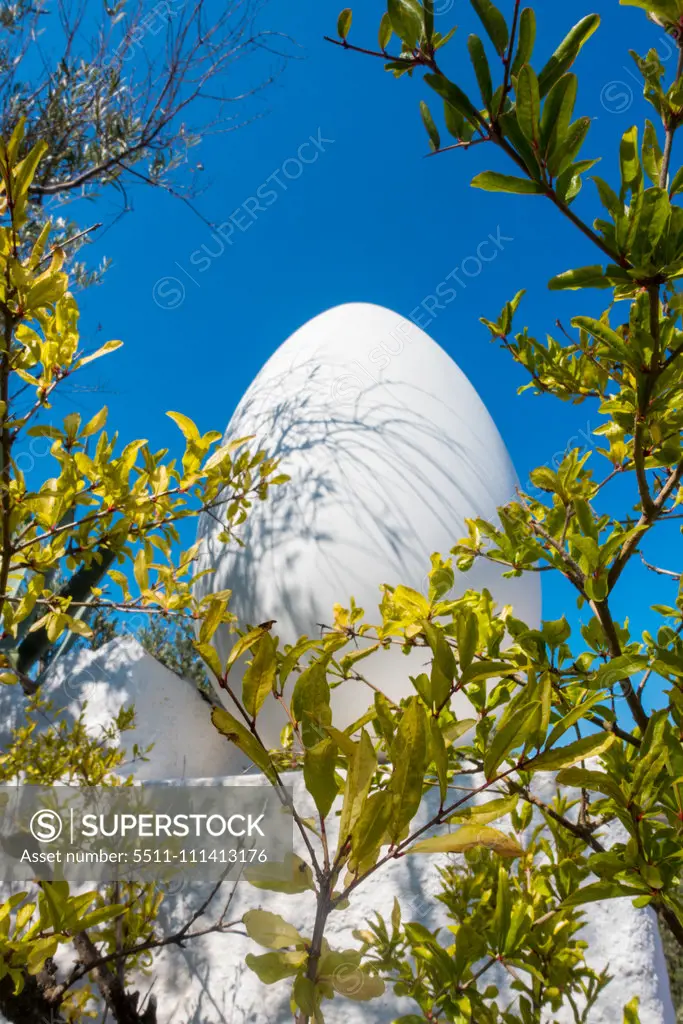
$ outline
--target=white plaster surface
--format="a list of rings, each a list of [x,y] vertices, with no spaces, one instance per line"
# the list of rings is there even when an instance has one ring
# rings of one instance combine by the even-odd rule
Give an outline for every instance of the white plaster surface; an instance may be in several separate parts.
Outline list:
[[[142,748],[155,744],[150,761],[140,760],[124,764],[123,773],[138,779],[189,778],[227,773],[232,760],[228,746],[209,720],[210,706],[201,696],[195,684],[180,678],[147,653],[134,637],[124,636],[113,640],[96,650],[84,649],[75,651],[58,660],[41,687],[41,694],[53,703],[55,710],[72,722],[83,710],[86,727],[94,736],[110,725],[122,707],[134,705],[136,713],[135,728],[122,734],[121,744],[128,753],[136,743]],[[0,688],[0,710],[3,726],[0,742],[7,743],[10,725],[22,720],[23,694],[18,686]]]
[[[497,508],[514,496],[517,479],[501,436],[474,388],[447,353],[414,324],[379,306],[357,303],[338,306],[312,319],[292,335],[267,362],[245,394],[227,428],[226,440],[255,434],[254,443],[280,459],[290,482],[273,490],[267,502],[255,504],[241,530],[244,548],[219,542],[220,525],[208,515],[201,520],[197,536],[205,540],[200,568],[214,567],[216,575],[203,577],[196,587],[200,594],[224,587],[232,591],[231,607],[242,624],[276,620],[274,631],[285,642],[320,634],[320,624],[331,624],[336,601],[346,606],[351,595],[365,611],[367,621],[378,621],[379,584],[403,584],[425,593],[431,553],[438,552],[446,558],[454,544],[466,534],[466,517],[495,518]],[[535,573],[507,581],[494,564],[480,560],[468,574],[458,574],[453,595],[488,587],[499,604],[513,604],[517,616],[535,627],[540,619],[540,581]],[[413,692],[409,677],[422,671],[419,651],[407,659],[395,648],[363,663],[368,678],[394,700]],[[364,712],[372,696],[361,682],[349,682],[332,692],[334,723],[343,728]],[[269,697],[260,716],[260,732],[273,747],[285,722],[281,707]],[[235,638],[223,626],[214,637],[220,656],[225,658]],[[241,665],[233,670],[237,686]]]

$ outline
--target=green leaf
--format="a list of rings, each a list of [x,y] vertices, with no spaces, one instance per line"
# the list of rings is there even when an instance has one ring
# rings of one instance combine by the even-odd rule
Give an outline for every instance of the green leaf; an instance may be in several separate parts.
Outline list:
[[[517,51],[511,67],[511,74],[513,78],[517,76],[522,66],[530,62],[533,52],[536,35],[536,21],[535,14],[532,8],[524,8],[520,14],[519,25]]]
[[[261,638],[268,630],[265,626],[260,626],[247,632],[244,636],[240,637],[231,650],[226,663],[226,673],[230,671],[235,662],[247,651],[251,649]]]
[[[624,1006],[623,1013],[623,1020],[622,1024],[641,1024],[639,1013],[639,996],[635,996]],[[624,4],[628,0],[621,0]]]
[[[385,988],[384,983],[381,979],[367,973],[360,965],[360,952],[350,949],[336,951],[330,950],[322,955],[319,964],[319,979],[330,983],[335,992],[345,997],[359,1001],[365,1001],[383,995]]]
[[[484,171],[475,176],[471,183],[473,187],[492,192],[503,192],[519,194],[544,194],[546,190],[544,186],[538,182],[530,180],[507,175],[492,171]]]
[[[321,997],[319,994],[319,988],[314,981],[303,974],[298,974],[294,982],[292,992],[295,1005],[304,1012],[306,1019],[319,1017],[319,1008]]]
[[[424,12],[424,19],[425,39],[427,43],[431,45],[432,43],[434,32],[434,0],[422,0]]]
[[[587,715],[595,704],[604,699],[604,695],[600,692],[594,692],[586,700],[572,708],[554,727],[549,734],[545,744],[547,748],[552,747],[563,734],[570,728]]]
[[[462,671],[467,670],[471,665],[477,650],[479,639],[479,630],[477,617],[470,609],[465,609],[458,618],[456,631],[459,664]]]
[[[270,633],[265,632],[256,643],[254,649],[254,655],[245,672],[242,687],[242,697],[244,706],[249,715],[256,718],[266,698],[273,690],[277,669],[276,644]]]
[[[337,29],[339,37],[344,40],[347,38],[352,22],[352,10],[349,8],[345,8],[340,14],[338,18]]]
[[[620,163],[622,184],[620,198],[623,204],[629,192],[634,193],[642,191],[642,172],[638,149],[638,128],[633,126],[622,135],[620,147]]]
[[[466,95],[459,87],[441,75],[425,74],[424,78],[425,82],[476,128],[483,122],[479,112]]]
[[[315,662],[303,671],[297,680],[292,694],[291,705],[292,712],[297,722],[304,722],[306,717],[319,725],[331,725],[330,690],[327,680],[327,664],[323,661]],[[312,746],[320,740],[320,734],[315,735],[316,730],[306,730],[314,734]],[[304,735],[305,746],[309,746],[309,737]]]
[[[593,180],[597,187],[600,199],[603,205],[608,211],[615,221],[623,213],[624,205],[608,183],[598,176],[593,176]]]
[[[540,182],[542,175],[540,163],[540,153],[534,150],[523,133],[518,123],[516,111],[512,110],[506,113],[501,114],[499,118],[499,124],[504,136],[512,145],[521,157],[529,173],[533,179]]]
[[[524,65],[521,69],[518,77],[516,94],[517,106],[517,117],[518,123],[527,140],[535,146],[540,148],[540,98],[538,80],[534,71],[529,65]]]
[[[417,812],[421,801],[427,752],[427,726],[425,710],[417,697],[411,697],[403,712],[391,748],[391,756],[393,771],[389,785],[389,789],[393,796],[393,812],[389,827],[389,832],[393,840],[398,840]]]
[[[600,23],[600,17],[596,14],[587,16],[574,26],[559,46],[539,75],[539,86],[541,98],[545,96],[560,77],[571,67],[584,44],[596,30]]]
[[[119,904],[113,904],[108,906],[98,908],[88,913],[74,921],[69,921],[69,929],[73,931],[83,931],[87,929],[93,928],[98,925],[114,919],[126,913],[129,908],[127,906]]]
[[[166,415],[173,420],[180,429],[187,440],[193,442],[200,440],[200,434],[198,428],[190,418],[183,414],[171,411],[167,411]]]
[[[196,651],[218,679],[222,679],[223,669],[220,659],[216,650],[212,644],[195,641],[193,645]]]
[[[378,34],[378,40],[379,48],[383,51],[385,51],[390,41],[393,32],[392,25],[388,12],[384,12],[381,19]]]
[[[424,620],[421,624],[434,656],[432,667],[429,692],[426,698],[422,696],[426,704],[440,708],[448,701],[456,672],[456,662],[452,651],[442,630],[431,625],[428,621]]]
[[[471,122],[465,120],[462,113],[445,100],[443,102],[445,123],[448,131],[452,136],[458,140],[465,140],[467,133],[473,134],[474,130]]]
[[[489,780],[493,778],[499,765],[507,758],[511,751],[525,744],[535,727],[537,717],[537,713],[541,706],[540,701],[534,700],[515,709],[509,717],[503,716],[498,724],[492,741],[486,753],[484,760],[484,775]]]
[[[650,660],[645,656],[625,654],[613,659],[599,668],[591,685],[597,688],[609,688],[637,673],[647,668]]]
[[[427,105],[424,101],[420,101],[420,110],[422,119],[430,140],[431,146],[433,151],[439,150],[440,146],[440,135]]]
[[[493,934],[496,948],[500,950],[504,948],[510,927],[512,906],[512,897],[508,870],[502,865],[498,865],[498,873],[495,911],[493,917]]]
[[[392,602],[399,607],[404,614],[412,618],[425,617],[429,615],[430,607],[429,602],[423,594],[407,586],[399,585],[394,590],[392,596]]]
[[[263,910],[249,910],[243,915],[242,920],[249,937],[260,945],[273,950],[280,950],[293,946],[302,949],[306,946],[306,941],[294,927],[279,915]]]
[[[635,895],[634,891],[626,888],[614,882],[606,881],[600,881],[588,885],[574,892],[562,902],[562,908],[568,908],[575,907],[590,902],[621,897],[628,895]]]
[[[141,591],[146,591],[149,587],[149,580],[148,569],[145,552],[142,547],[137,553],[134,564],[134,574],[136,582]]]
[[[31,311],[41,309],[52,305],[58,301],[66,291],[68,280],[64,273],[52,273],[40,279],[30,287],[25,300],[25,309]],[[96,353],[79,361],[80,366],[96,357]],[[77,363],[73,369],[77,368]]]
[[[15,203],[20,198],[26,194],[33,181],[38,165],[49,148],[48,142],[44,140],[39,140],[32,148],[28,154],[17,166],[14,173],[13,192],[13,199]]]
[[[506,797],[499,798],[482,805],[473,805],[459,812],[449,819],[449,823],[458,822],[466,822],[473,825],[486,825],[512,812],[520,799],[516,793]]]
[[[676,173],[670,186],[670,195],[673,199],[673,196],[683,191],[683,166],[681,166]]]
[[[566,271],[551,279],[548,286],[550,290],[575,290],[592,287],[603,289],[611,287],[610,281],[605,275],[603,268],[599,264]]]
[[[623,339],[604,321],[585,316],[578,316],[571,319],[571,325],[577,329],[585,331],[606,346],[609,354],[620,361],[629,361],[629,351]]]
[[[393,31],[397,34],[410,50],[414,49],[422,36],[423,26],[422,8],[419,3],[408,0],[388,0],[388,13]]]
[[[663,157],[655,128],[650,120],[646,119],[642,145],[642,163],[645,171],[653,185],[658,187],[662,165]]]
[[[515,839],[489,827],[475,824],[466,825],[452,833],[420,841],[413,845],[407,852],[411,854],[420,853],[459,853],[479,847],[484,847],[493,851],[503,857],[520,857],[524,852]]]
[[[332,975],[330,979],[332,986],[337,993],[354,1001],[367,1001],[382,996],[385,991],[385,984],[381,978],[369,974],[359,966],[350,972],[340,971]]]
[[[255,888],[289,894],[296,894],[315,889],[311,867],[296,854],[288,853],[283,862],[270,861],[266,864],[251,864],[245,867],[242,877]]]
[[[103,428],[107,420],[108,410],[107,406],[105,406],[97,413],[84,425],[79,434],[79,439],[91,436]]]
[[[363,728],[359,742],[355,743],[353,755],[350,757],[347,772],[344,797],[340,819],[339,832],[339,849],[343,846],[350,837],[354,826],[359,816],[368,793],[371,781],[377,766],[376,755],[368,733]]]
[[[465,719],[449,723],[443,727],[442,731],[445,741],[450,744],[454,742],[476,725],[477,719]]]
[[[477,35],[473,34],[468,37],[468,49],[484,104],[487,109],[490,109],[493,92],[491,74],[483,43]]]
[[[122,346],[123,342],[119,340],[110,340],[94,352],[79,359],[73,366],[73,370],[77,369],[107,354],[116,350]]]
[[[439,784],[441,806],[446,800],[448,785],[448,755],[444,736],[436,720],[431,716],[428,721],[429,727],[429,758],[434,764]]]
[[[233,743],[262,770],[267,777],[274,779],[274,769],[268,753],[254,735],[225,709],[213,707],[211,714],[211,720],[214,725],[229,741]]]
[[[613,733],[600,732],[599,733],[582,738],[566,746],[547,750],[526,763],[524,767],[524,771],[553,771],[569,767],[582,760],[600,755],[610,747],[616,739]]]
[[[492,678],[511,673],[515,671],[515,666],[507,662],[497,661],[480,660],[471,664],[467,669],[463,671],[461,678],[461,684],[466,685],[470,683]]]
[[[504,56],[508,42],[509,37],[507,24],[503,15],[490,0],[471,0],[472,5],[479,17],[488,35],[500,56]]]
[[[323,819],[327,817],[338,792],[338,785],[335,774],[335,770],[338,748],[331,738],[327,738],[312,746],[307,747],[304,757],[303,775],[307,791],[314,799],[318,812]]]
[[[622,805],[627,803],[617,781],[605,773],[581,768],[568,768],[559,772],[557,778],[557,784],[604,793]]]
[[[43,967],[47,959],[54,956],[57,950],[59,943],[58,938],[54,935],[38,939],[31,947],[27,957],[26,967],[29,974],[34,975],[38,973]]]
[[[592,160],[586,160],[578,161],[565,168],[558,177],[555,184],[555,191],[560,200],[569,206],[581,190],[582,186],[582,174],[600,162],[600,157]]]
[[[548,159],[548,170],[551,176],[558,176],[573,163],[582,147],[591,125],[591,119],[587,117],[581,117],[570,126],[565,137],[558,145]]]
[[[575,74],[566,74],[559,79],[550,91],[544,103],[541,124],[541,138],[544,152],[549,155],[562,143],[568,132],[576,100],[578,81]]]
[[[307,960],[307,952],[302,952],[274,952],[257,956],[251,953],[247,954],[245,958],[245,963],[258,977],[263,984],[273,984],[286,978],[296,976]]]
[[[392,794],[386,790],[373,793],[367,798],[351,833],[351,856],[349,862],[349,870],[362,874],[375,864],[388,827],[393,808]]]

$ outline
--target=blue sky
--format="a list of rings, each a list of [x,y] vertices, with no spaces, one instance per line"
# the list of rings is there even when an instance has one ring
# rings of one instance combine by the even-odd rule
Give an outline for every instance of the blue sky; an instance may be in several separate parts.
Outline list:
[[[397,80],[384,72],[380,61],[343,51],[323,41],[323,34],[334,34],[339,3],[271,0],[262,11],[262,26],[289,34],[299,45],[280,78],[248,108],[264,116],[239,131],[208,140],[190,153],[191,163],[202,162],[207,189],[196,204],[208,221],[234,225],[223,253],[208,227],[184,205],[163,193],[142,188],[133,193],[135,212],[123,218],[89,250],[96,259],[107,253],[114,261],[102,286],[83,295],[83,334],[86,341],[123,338],[125,349],[94,366],[88,381],[104,392],[74,396],[91,410],[106,401],[124,437],[146,436],[155,448],[175,443],[175,427],[164,415],[167,409],[183,410],[203,428],[223,429],[241,395],[266,359],[294,329],[329,306],[348,301],[376,302],[407,316],[453,271],[458,271],[457,297],[435,314],[427,329],[465,371],[496,420],[522,481],[534,466],[550,462],[570,444],[583,444],[600,420],[593,405],[574,406],[514,393],[526,377],[489,339],[477,317],[494,316],[519,287],[529,289],[520,319],[541,335],[576,314],[600,312],[604,295],[596,292],[553,294],[545,287],[550,276],[570,267],[598,261],[591,245],[542,198],[490,195],[467,188],[472,175],[485,168],[507,169],[504,157],[486,147],[424,159],[428,149],[418,110],[419,99],[433,96],[419,78]],[[673,46],[640,12],[604,0],[538,4],[539,28],[535,62],[539,68],[578,17],[596,10],[604,20],[577,63],[581,81],[577,111],[595,119],[582,156],[607,155],[598,173],[614,180],[619,137],[634,122],[641,123],[646,111],[628,48],[654,46],[672,70]],[[445,70],[465,87],[473,82],[465,47],[468,33],[482,30],[466,0],[440,0],[442,27],[459,26],[443,60]],[[355,13],[351,41],[374,47],[383,3],[365,0]],[[567,610],[567,593],[551,585],[545,592],[548,618]],[[496,258],[477,270],[477,246],[491,235],[500,240]],[[594,187],[588,182],[575,207],[590,221],[597,213]],[[73,210],[82,221],[111,212],[111,198],[97,206]],[[260,189],[266,208],[248,218],[242,205]],[[302,151],[310,161],[295,180],[295,162],[302,143],[319,140]],[[217,255],[198,264],[203,244]],[[627,594],[615,610],[628,612]],[[276,62],[269,58],[257,68],[265,71]],[[237,70],[234,90],[244,87]]]

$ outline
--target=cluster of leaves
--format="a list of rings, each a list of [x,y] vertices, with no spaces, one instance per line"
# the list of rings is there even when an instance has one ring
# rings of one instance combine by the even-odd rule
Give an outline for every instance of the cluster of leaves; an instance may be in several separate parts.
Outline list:
[[[164,893],[152,885],[130,885],[104,886],[100,891],[74,892],[65,881],[41,881],[35,888],[15,893],[0,907],[0,1008],[12,1018],[20,1010],[43,1013],[42,1019],[68,1022],[97,1016],[97,997],[84,962],[78,963],[66,977],[59,980],[53,958],[59,947],[72,944],[79,951],[99,949],[98,958],[114,956],[124,936],[128,947],[141,949],[128,957],[124,970],[125,976],[151,965],[150,937],[158,934],[158,914]],[[14,728],[0,758],[0,780],[5,784],[99,786],[127,785],[124,774],[127,757],[119,741],[134,725],[133,708],[123,708],[114,720],[95,734],[86,729],[83,713],[70,724],[39,693],[28,702],[23,722]],[[3,835],[2,843],[5,854],[19,857],[27,845],[26,836]]]
[[[337,608],[335,625],[322,637],[279,650],[266,625],[239,638],[217,680],[233,699],[236,710],[214,709],[213,723],[257,764],[276,786],[282,787],[282,765],[263,747],[258,734],[258,713],[273,694],[289,711],[288,742],[299,752],[304,778],[320,817],[316,826],[293,812],[311,861],[297,861],[284,879],[254,872],[259,887],[284,892],[315,891],[319,910],[315,935],[292,938],[294,926],[274,915],[244,919],[249,935],[272,951],[247,961],[266,983],[292,976],[294,1005],[302,1019],[322,1020],[322,1004],[335,993],[362,1000],[379,994],[385,976],[438,1019],[460,1022],[475,1019],[527,1024],[540,1004],[556,1008],[563,998],[581,994],[581,1021],[607,981],[585,967],[574,908],[589,900],[626,894],[681,915],[683,909],[675,892],[681,822],[677,815],[677,764],[667,761],[666,751],[677,747],[666,713],[651,722],[647,735],[617,734],[610,698],[624,671],[589,646],[571,660],[567,621],[546,622],[540,630],[529,629],[506,609],[496,610],[488,592],[449,599],[456,578],[451,561],[434,556],[428,597],[405,587],[385,587],[380,625],[366,624],[361,608]],[[459,876],[463,888],[448,906],[465,926],[455,966],[450,947],[441,958],[418,924],[411,932],[425,962],[414,976],[400,946],[390,967],[366,941],[359,961],[346,950],[331,950],[323,936],[329,913],[344,908],[355,889],[386,864],[402,856],[462,853],[470,849],[494,851],[479,863],[483,873],[477,882],[469,870]],[[334,726],[329,691],[349,679],[361,679],[359,661],[384,657],[396,644],[408,654],[418,648],[431,669],[412,678],[416,694],[397,705],[379,691],[362,719],[342,731]],[[564,797],[545,806],[535,792],[534,775],[559,770],[558,783],[595,790],[618,773],[624,794],[582,801],[579,815]],[[516,1007],[497,1018],[496,991],[474,988],[483,956],[512,969],[520,995]],[[600,825],[616,816],[633,835],[633,841],[604,850],[595,834]],[[509,868],[497,869],[501,858],[519,858],[519,888],[502,898],[500,914],[490,916],[498,885],[511,886]],[[438,809],[427,825],[412,826],[424,796],[438,793]],[[523,840],[533,806],[542,806],[552,827],[550,836],[542,827]],[[239,696],[231,684],[231,668],[251,651]],[[611,774],[573,767],[601,754]],[[488,824],[511,813],[515,835]],[[336,957],[348,967],[332,979],[328,967]],[[650,818],[663,804],[671,809],[666,823]],[[469,804],[474,794],[494,797],[473,810]],[[490,945],[468,941],[469,929],[477,930]],[[470,715],[455,716],[454,700],[470,707]],[[446,824],[452,830],[425,838],[425,832]],[[260,929],[264,921],[277,932],[272,942]],[[597,887],[582,884],[591,872],[601,877]],[[343,992],[333,980],[354,976]],[[457,784],[474,775],[471,789]],[[562,970],[572,981],[560,984]]]
[[[280,788],[282,765],[259,740],[258,712],[273,697],[286,707],[290,722],[283,737],[290,761],[300,763],[319,821],[293,816],[308,856],[282,889],[282,879],[263,880],[263,889],[316,893],[317,914],[313,935],[303,936],[283,918],[244,916],[248,933],[271,952],[249,961],[265,982],[293,978],[292,1006],[299,1024],[323,1021],[323,1005],[335,992],[333,964],[343,962],[355,979],[346,996],[364,999],[379,994],[386,980],[415,999],[421,1013],[401,1019],[406,1024],[423,1020],[528,1022],[568,1001],[577,1021],[586,1020],[607,979],[585,965],[576,908],[591,900],[630,897],[637,907],[651,906],[683,947],[680,855],[683,825],[683,590],[680,571],[650,567],[674,589],[670,602],[653,607],[662,625],[639,636],[614,616],[612,595],[657,526],[680,519],[683,471],[683,335],[677,279],[683,272],[679,180],[671,170],[672,143],[682,118],[683,57],[670,88],[654,55],[635,60],[665,138],[661,145],[654,122],[646,122],[641,148],[635,126],[621,140],[619,185],[594,178],[602,211],[590,226],[571,207],[595,159],[580,159],[591,119],[574,115],[579,83],[571,68],[600,21],[596,14],[582,19],[538,70],[534,70],[535,14],[515,0],[510,23],[490,0],[471,0],[487,37],[471,36],[468,45],[482,100],[474,100],[441,69],[439,50],[454,34],[436,35],[431,0],[389,0],[379,31],[379,52],[351,44],[352,11],[339,15],[337,46],[379,56],[396,77],[425,69],[424,81],[443,101],[445,123],[458,149],[491,142],[515,162],[517,177],[488,170],[474,177],[475,188],[545,197],[600,251],[602,263],[569,270],[551,281],[551,289],[609,288],[612,302],[601,317],[575,316],[574,335],[542,342],[513,328],[521,293],[487,327],[529,375],[531,388],[574,402],[594,401],[603,420],[594,452],[569,451],[554,469],[543,467],[531,475],[537,496],[522,492],[499,512],[498,524],[474,519],[447,561],[434,555],[428,597],[404,586],[385,586],[378,623],[368,623],[361,609],[339,607],[325,636],[280,650],[267,625],[242,635],[223,665],[210,644],[214,627],[205,621],[199,651],[235,709],[215,709],[212,720]],[[448,947],[419,923],[375,922],[357,952],[330,949],[324,934],[328,917],[385,864],[405,855],[459,854],[489,850],[447,874],[442,898],[454,923],[455,943]],[[496,609],[487,591],[451,598],[457,576],[482,558],[495,562],[507,576],[555,570],[572,586],[585,623],[576,634],[564,618],[531,629],[508,608]],[[372,686],[372,662],[397,645],[408,655],[418,648],[428,667],[411,678],[415,694],[397,704]],[[351,678],[368,682],[372,701],[362,718],[342,732],[331,719],[330,690]],[[514,976],[512,1003],[500,1007],[498,990],[476,984],[482,972],[497,964]],[[633,479],[633,497],[627,507],[604,512],[615,476]],[[555,772],[559,796],[549,804],[540,796],[536,775]],[[427,793],[438,793],[438,808],[426,825],[413,822]],[[423,103],[422,114],[434,152],[442,148],[435,118]],[[250,653],[240,695],[230,681],[231,666]],[[533,806],[543,814],[544,829],[522,832]],[[629,313],[612,326],[613,303],[627,301]],[[643,4],[650,13],[667,6],[679,20],[678,4]],[[509,814],[513,833],[488,824]],[[624,1008],[625,1021],[638,1021],[637,1001]],[[563,785],[581,793],[577,802],[562,795]],[[646,711],[645,687],[660,706]],[[513,872],[500,859],[518,861]],[[494,83],[496,60],[503,80]],[[389,53],[394,34],[401,47]]]
[[[3,454],[0,523],[3,634],[0,639],[4,683],[24,679],[49,648],[64,635],[91,635],[84,614],[95,606],[124,610],[156,608],[172,617],[200,617],[211,607],[212,618],[228,621],[227,593],[214,594],[200,605],[192,595],[196,546],[174,559],[178,522],[207,509],[223,517],[225,541],[245,518],[252,501],[266,498],[269,486],[285,479],[263,452],[251,453],[242,439],[216,447],[222,436],[214,430],[202,436],[191,420],[179,413],[168,413],[183,433],[186,448],[180,463],[167,458],[167,451],[151,452],[144,441],[131,442],[117,453],[117,436],[105,433],[106,407],[84,425],[78,413],[69,414],[61,427],[38,421],[59,384],[87,364],[119,346],[111,341],[87,356],[79,350],[76,303],[69,291],[60,248],[45,252],[48,236],[47,225],[28,258],[22,259],[17,239],[27,217],[27,192],[44,146],[38,145],[22,160],[17,156],[23,132],[21,123],[0,157],[3,180],[3,210],[9,221],[0,231],[0,312],[3,318],[3,347],[0,359],[0,445]],[[33,489],[13,460],[24,436],[48,437],[57,473]],[[132,595],[127,575],[115,566],[131,562],[138,594]],[[106,590],[114,584],[121,590],[121,598],[113,601]],[[24,396],[27,391],[35,397],[27,406]],[[66,575],[67,580],[56,589],[54,583]]]
[[[50,224],[43,225],[32,244],[30,191],[46,147],[42,142],[27,150],[21,120],[7,143],[0,143],[0,683],[16,687],[16,704],[21,705],[22,691],[33,696],[23,709],[25,717],[0,757],[0,774],[5,782],[90,785],[119,784],[127,761],[116,743],[133,722],[133,709],[124,709],[98,736],[87,730],[82,716],[69,725],[39,694],[46,670],[75,643],[109,631],[102,618],[135,614],[149,621],[148,644],[163,642],[153,617],[158,613],[177,635],[188,638],[198,620],[206,620],[211,628],[234,619],[228,609],[229,592],[216,592],[200,600],[194,596],[196,546],[179,553],[179,523],[207,510],[223,524],[222,539],[229,542],[254,501],[266,500],[270,487],[287,479],[263,451],[250,451],[247,438],[222,445],[219,431],[201,435],[194,423],[179,412],[168,413],[184,437],[184,452],[178,461],[138,440],[120,447],[117,435],[106,432],[106,407],[85,423],[73,412],[58,426],[52,417],[51,398],[60,384],[121,344],[110,341],[91,354],[80,349],[77,305],[69,288],[62,247],[49,244]],[[126,991],[133,969],[147,962],[156,943],[154,924],[160,895],[153,887],[130,889],[123,904],[115,892],[72,896],[66,888],[52,889],[43,884],[37,900],[12,902],[3,909],[6,941],[0,978],[0,1009],[10,1020],[27,1020],[27,1006],[36,1019],[79,1019],[94,990],[82,983],[101,956],[118,957],[116,973],[99,966],[95,974],[100,995],[117,1021],[153,1021],[151,1002],[143,1015],[136,1010],[137,994]],[[29,438],[37,436],[48,440],[49,454],[40,472],[22,473],[18,457]],[[72,942],[80,963],[70,978],[57,982],[51,963],[58,944]],[[186,641],[180,668],[191,662],[199,673]],[[147,750],[134,748],[132,758],[145,758]],[[104,923],[116,919],[110,935]]]
[[[532,826],[532,806],[526,803],[517,811],[517,795],[495,801],[468,814],[468,823],[484,825],[507,812],[518,843],[525,843],[524,854],[514,862],[503,865],[499,857],[482,848],[467,852],[462,860],[439,870],[441,890],[436,899],[446,907],[447,928],[428,929],[422,921],[402,921],[400,904],[396,899],[390,925],[380,915],[366,928],[356,932],[364,953],[380,975],[391,981],[397,995],[412,997],[421,1012],[399,1018],[401,1024],[414,1024],[429,1018],[448,1020],[474,1019],[483,1023],[531,1024],[569,1004],[577,1024],[590,1021],[595,1002],[610,980],[606,971],[597,973],[586,966],[584,955],[587,943],[579,937],[581,914],[564,908],[588,873],[585,844],[547,816]],[[512,980],[510,987],[514,995],[509,1007],[501,1006],[500,973],[504,969]],[[562,815],[570,809],[565,800],[554,800],[551,809]]]

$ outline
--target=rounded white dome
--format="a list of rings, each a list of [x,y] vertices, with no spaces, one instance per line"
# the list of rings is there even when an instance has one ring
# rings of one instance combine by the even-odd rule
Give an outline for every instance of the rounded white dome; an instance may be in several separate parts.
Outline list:
[[[406,585],[425,592],[431,553],[446,555],[466,531],[467,517],[495,518],[496,508],[512,498],[518,480],[501,436],[474,388],[446,352],[414,324],[385,308],[355,302],[330,309],[302,326],[268,360],[241,400],[226,431],[226,439],[255,435],[255,443],[281,460],[281,468],[292,480],[272,490],[266,502],[254,504],[240,533],[244,548],[219,542],[220,524],[206,514],[200,521],[198,537],[203,540],[200,568],[212,567],[216,573],[197,582],[198,595],[224,588],[232,590],[231,608],[243,625],[276,619],[273,633],[290,644],[302,635],[319,636],[321,624],[331,625],[336,601],[347,607],[351,596],[365,609],[366,621],[379,621],[380,584]],[[540,620],[540,586],[537,574],[504,580],[496,565],[482,560],[467,574],[457,574],[453,594],[488,587],[498,604],[512,604],[517,616],[535,627]],[[397,651],[378,653],[358,667],[394,701],[415,691],[408,677],[422,671],[423,653],[416,651],[407,659]],[[343,728],[359,717],[374,698],[370,688],[359,682],[346,682],[332,692],[333,724]],[[259,730],[268,745],[275,746],[285,720],[280,706],[269,697],[259,717]],[[214,639],[220,658],[225,659],[236,638],[223,626]]]

